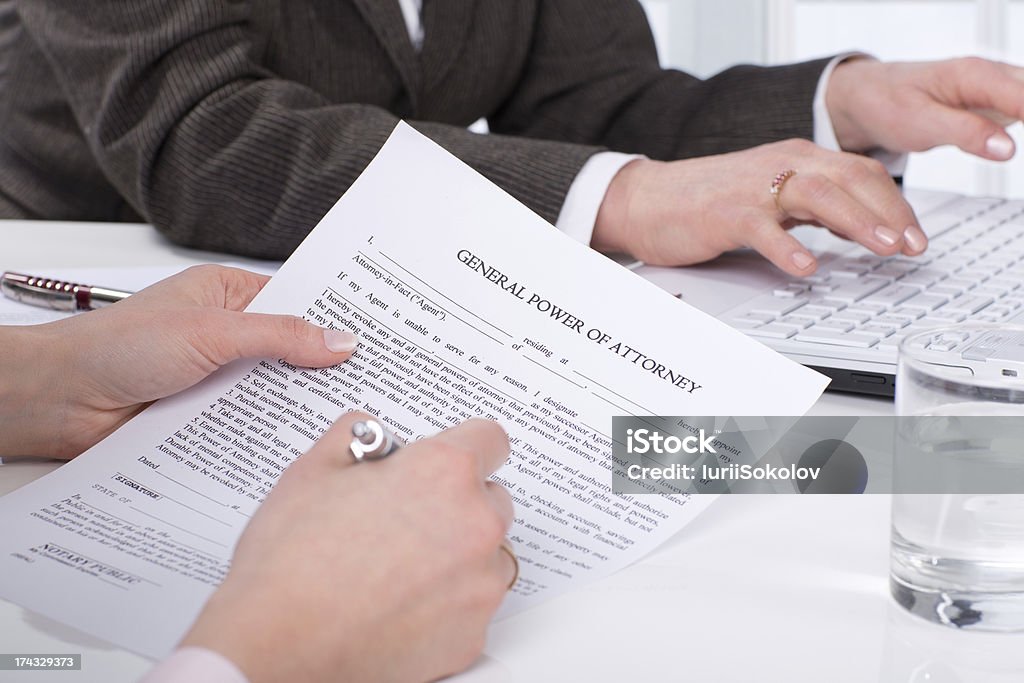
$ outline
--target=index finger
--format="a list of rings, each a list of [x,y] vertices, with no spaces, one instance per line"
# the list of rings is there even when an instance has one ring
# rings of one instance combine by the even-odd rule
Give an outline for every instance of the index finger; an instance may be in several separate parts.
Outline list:
[[[846,153],[831,153],[826,173],[853,198],[878,218],[879,224],[862,226],[865,231],[851,236],[860,241],[874,242],[865,245],[879,253],[887,253],[892,245],[892,240],[901,247],[904,253],[915,254],[923,252],[927,246],[927,240],[913,209],[883,164],[877,160]],[[878,234],[873,232],[877,226],[889,229],[887,241],[882,240]]]
[[[960,61],[961,77],[957,80],[956,85],[963,101],[968,107],[994,110],[1004,117],[1013,120],[1024,119],[1024,69],[1010,64],[974,58],[968,58]]]
[[[508,436],[502,427],[493,421],[477,418],[473,418],[455,427],[443,431],[430,438],[436,443],[450,446],[459,450],[473,453],[477,458],[482,478],[487,478],[496,471],[507,461],[510,451]]]
[[[146,288],[129,298],[129,301],[146,301],[150,299],[158,300],[165,307],[169,304],[184,304],[222,308],[232,311],[240,311],[247,307],[252,300],[271,279],[267,276],[241,269],[208,264],[191,267]]]

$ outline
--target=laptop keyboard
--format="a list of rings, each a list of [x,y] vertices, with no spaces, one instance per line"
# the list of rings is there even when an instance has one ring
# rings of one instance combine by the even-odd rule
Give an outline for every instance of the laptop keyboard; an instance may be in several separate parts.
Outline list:
[[[813,276],[792,280],[727,312],[722,319],[751,336],[792,350],[800,346],[858,350],[857,357],[895,363],[897,346],[904,337],[926,329],[967,321],[1001,323],[1024,320],[1024,201],[963,197],[920,218],[930,242],[927,252],[918,257],[843,256],[820,267]]]

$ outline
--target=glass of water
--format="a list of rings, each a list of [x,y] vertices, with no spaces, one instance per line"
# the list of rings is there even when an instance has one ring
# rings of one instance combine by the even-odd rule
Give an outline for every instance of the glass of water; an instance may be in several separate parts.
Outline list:
[[[908,336],[901,345],[896,385],[897,430],[894,463],[890,590],[898,603],[924,619],[959,628],[992,631],[1024,631],[1024,484],[1024,362],[1024,327],[963,325]]]

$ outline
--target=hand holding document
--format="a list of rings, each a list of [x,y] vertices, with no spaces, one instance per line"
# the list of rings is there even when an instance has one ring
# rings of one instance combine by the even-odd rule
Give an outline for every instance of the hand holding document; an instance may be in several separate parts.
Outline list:
[[[522,570],[499,615],[507,615],[632,563],[677,531],[711,501],[712,497],[616,496],[611,493],[611,416],[616,415],[802,415],[816,400],[827,381],[668,295],[602,256],[568,239],[482,177],[404,124],[398,127],[376,159],[251,304],[249,311],[299,315],[319,325],[351,329],[361,338],[357,354],[344,365],[321,370],[301,369],[279,359],[238,361],[186,393],[157,403],[100,444],[55,473],[0,500],[0,516],[7,530],[0,544],[0,595],[137,652],[158,658],[172,649],[227,571],[234,547],[249,518],[289,464],[307,450],[339,416],[356,408],[372,414],[407,444],[476,416],[495,419],[508,431],[513,454],[491,478],[507,487],[517,506],[510,537]]]

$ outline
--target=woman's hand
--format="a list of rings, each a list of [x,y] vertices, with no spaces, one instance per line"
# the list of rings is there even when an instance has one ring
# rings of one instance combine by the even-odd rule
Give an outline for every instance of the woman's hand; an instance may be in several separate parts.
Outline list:
[[[222,366],[242,357],[281,357],[298,366],[323,367],[346,361],[356,346],[356,338],[349,331],[325,330],[292,316],[262,315],[241,312],[270,278],[230,267],[200,266],[185,271],[112,306],[45,325],[20,328],[0,328],[0,343],[7,351],[0,361],[0,455],[72,458],[104,438],[153,401],[175,394],[196,384]]]
[[[920,63],[887,63],[861,58],[842,62],[830,78],[826,101],[837,138],[843,149],[854,151],[881,149],[897,152],[916,152],[951,143],[966,152],[989,160],[1004,161],[1015,155],[1014,143],[1003,127],[1024,117],[1024,68],[978,58],[966,58]]]
[[[506,435],[495,423],[476,419],[405,447],[386,459],[355,464],[348,450],[352,423],[366,417],[351,413],[338,421],[308,453],[289,466],[255,515],[238,544],[227,579],[214,594],[181,645],[215,650],[235,663],[252,683],[279,681],[431,681],[467,668],[482,652],[487,627],[514,576],[514,563],[500,547],[513,517],[513,504],[506,490],[486,478],[506,461],[510,449]]]
[[[928,242],[912,210],[881,163],[859,155],[828,151],[804,140],[788,140],[733,153],[671,162],[636,160],[626,165],[613,179],[600,209],[591,245],[598,250],[624,252],[653,265],[689,265],[706,261],[735,248],[752,247],[787,273],[798,276],[808,275],[816,269],[816,259],[787,229],[807,223],[829,227],[835,233],[858,242],[880,255],[922,253]],[[798,171],[781,187],[779,208],[770,192],[773,177],[789,168]]]

